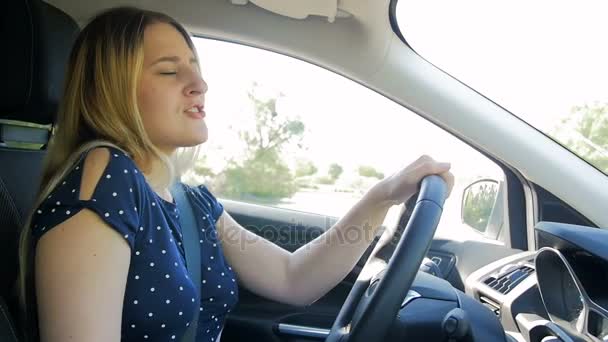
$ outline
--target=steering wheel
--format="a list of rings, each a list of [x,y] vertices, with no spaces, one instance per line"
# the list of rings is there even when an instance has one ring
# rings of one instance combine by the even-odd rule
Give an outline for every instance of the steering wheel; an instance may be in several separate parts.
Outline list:
[[[325,342],[357,342],[380,341],[386,336],[417,274],[419,267],[429,248],[441,216],[447,192],[447,185],[441,177],[436,175],[429,175],[422,180],[415,206],[408,223],[401,237],[387,266],[383,262],[380,267],[378,259],[372,254],[364,266],[343,305]]]

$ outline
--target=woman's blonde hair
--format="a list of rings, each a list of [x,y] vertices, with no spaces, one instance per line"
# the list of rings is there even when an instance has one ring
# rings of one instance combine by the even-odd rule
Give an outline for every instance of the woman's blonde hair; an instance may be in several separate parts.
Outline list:
[[[143,51],[144,31],[147,26],[157,23],[171,24],[182,35],[195,56],[197,55],[194,45],[187,31],[175,20],[164,14],[131,7],[120,7],[107,10],[95,16],[79,35],[71,51],[66,74],[64,91],[44,164],[39,191],[31,211],[21,232],[19,246],[19,273],[18,286],[22,320],[26,340],[38,341],[37,305],[35,295],[34,260],[31,230],[32,214],[56,186],[84,151],[100,145],[111,145],[122,150],[134,160],[149,166],[151,161],[159,160],[166,170],[159,184],[150,184],[154,188],[170,185],[176,173],[174,162],[184,158],[196,159],[199,149],[181,150],[171,156],[166,155],[153,145],[145,131],[137,103],[137,89],[143,66]]]

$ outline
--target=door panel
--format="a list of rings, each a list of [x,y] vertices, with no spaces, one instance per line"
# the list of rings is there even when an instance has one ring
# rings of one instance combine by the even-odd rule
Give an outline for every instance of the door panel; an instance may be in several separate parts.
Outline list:
[[[267,341],[322,341],[325,333],[331,326],[367,258],[378,240],[377,237],[355,267],[340,284],[310,306],[300,307],[275,302],[259,296],[241,286],[239,292],[239,304],[228,316],[222,337],[222,341],[240,341],[244,340]],[[292,252],[311,241],[333,225],[338,219],[321,215],[223,200],[224,207],[242,226]],[[428,257],[441,259],[439,265],[446,278],[454,287],[462,290],[464,281],[471,272],[493,261],[518,252],[489,242],[469,241],[453,241],[445,239],[437,239],[432,242]],[[395,247],[405,222],[400,222],[400,228],[391,242],[380,251],[379,255],[387,261]],[[300,334],[297,336],[285,333],[285,331]]]
[[[358,264],[342,282],[324,296],[308,307],[298,307],[269,300],[253,293],[242,286],[239,289],[239,305],[229,314],[222,337],[222,341],[241,341],[245,340],[266,341],[323,341],[323,337],[309,337],[290,335],[295,332],[315,336],[323,336],[312,331],[298,332],[299,328],[315,328],[329,330],[371,250],[371,247],[361,259]],[[319,236],[334,224],[338,219],[320,215],[255,205],[226,200],[221,200],[225,208],[235,220],[244,227],[260,236],[269,239],[281,247],[292,252]],[[279,323],[283,331],[288,333],[279,333]]]

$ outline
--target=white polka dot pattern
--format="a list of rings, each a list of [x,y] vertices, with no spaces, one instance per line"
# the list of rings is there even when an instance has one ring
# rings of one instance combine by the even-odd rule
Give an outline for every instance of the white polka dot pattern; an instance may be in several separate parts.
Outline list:
[[[82,200],[78,198],[84,158],[69,172],[64,180],[38,208],[32,222],[33,226],[32,233],[35,241],[52,228],[85,208],[93,211],[112,228],[118,231],[131,248],[132,254],[123,307],[122,341],[148,340],[156,341],[181,340],[197,309],[199,316],[197,341],[213,341],[217,338],[223,326],[226,315],[238,302],[238,290],[236,276],[225,259],[215,229],[215,223],[223,211],[223,207],[205,186],[188,187],[186,192],[192,204],[199,226],[199,242],[201,246],[201,299],[187,273],[178,209],[175,204],[164,200],[152,190],[133,161],[120,150],[109,148],[113,154],[95,189],[91,200]]]

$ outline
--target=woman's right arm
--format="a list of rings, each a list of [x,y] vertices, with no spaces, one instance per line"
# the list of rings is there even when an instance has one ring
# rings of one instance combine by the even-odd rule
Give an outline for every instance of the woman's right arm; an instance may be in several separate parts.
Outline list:
[[[80,212],[53,228],[41,237],[37,245],[35,259],[35,272],[40,338],[41,342],[87,341],[93,342],[100,341],[108,342],[120,341],[123,303],[130,261],[130,247],[123,237],[106,223],[95,212],[83,208]],[[83,170],[80,195],[80,199],[90,199],[105,167],[109,163],[110,154],[106,148],[97,148],[88,153]]]

